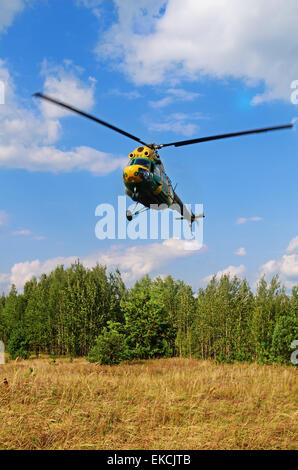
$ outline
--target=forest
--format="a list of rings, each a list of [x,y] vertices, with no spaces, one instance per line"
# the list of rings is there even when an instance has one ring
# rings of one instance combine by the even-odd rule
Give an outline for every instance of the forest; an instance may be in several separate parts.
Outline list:
[[[155,358],[184,357],[203,359],[212,359],[218,362],[251,361],[266,363],[282,363],[291,364],[291,343],[298,338],[298,284],[288,294],[276,275],[268,284],[264,278],[260,279],[254,293],[246,279],[232,278],[225,274],[220,280],[214,276],[207,286],[194,293],[190,286],[171,277],[151,279],[148,275],[137,281],[133,287],[126,288],[119,271],[108,273],[105,267],[98,265],[88,270],[78,261],[69,268],[59,266],[48,275],[44,274],[38,279],[34,278],[25,284],[23,293],[19,293],[13,284],[8,295],[0,296],[0,339],[4,342],[11,359],[42,355],[78,357],[86,357],[89,361],[104,364],[117,364],[126,360]]]

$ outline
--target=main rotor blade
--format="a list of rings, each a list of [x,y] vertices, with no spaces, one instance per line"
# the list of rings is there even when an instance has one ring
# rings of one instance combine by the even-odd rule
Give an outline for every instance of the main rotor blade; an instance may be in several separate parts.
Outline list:
[[[74,107],[47,95],[39,92],[33,94],[34,97],[42,98],[43,99],[62,107],[68,110],[76,113],[109,128],[138,142],[142,144],[142,145],[149,146],[149,145],[144,142],[137,137],[129,133],[98,118],[90,114],[80,110]]]
[[[247,135],[251,134],[260,133],[284,129],[293,128],[293,124],[286,124],[288,125],[277,126],[268,128],[264,128],[258,129],[239,132],[224,134],[216,135],[207,137],[203,137],[195,139],[181,141],[163,144],[157,147],[161,148],[169,146],[173,146],[177,147],[192,144],[205,142],[209,141],[222,139],[239,136]]]

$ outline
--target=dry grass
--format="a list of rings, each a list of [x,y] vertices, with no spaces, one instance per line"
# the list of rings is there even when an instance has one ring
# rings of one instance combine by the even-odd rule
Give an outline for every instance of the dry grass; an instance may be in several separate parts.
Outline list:
[[[186,359],[171,359],[144,361],[112,367],[89,364],[83,359],[74,360],[60,359],[55,363],[48,358],[28,361],[12,362],[0,367],[0,449],[206,449],[297,449],[296,369],[292,367],[266,366],[251,364],[217,365],[211,362]],[[3,383],[6,377],[8,384]]]

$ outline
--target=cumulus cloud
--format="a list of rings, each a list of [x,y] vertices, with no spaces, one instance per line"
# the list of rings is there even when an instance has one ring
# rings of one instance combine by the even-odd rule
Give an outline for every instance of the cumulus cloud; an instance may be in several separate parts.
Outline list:
[[[149,101],[149,105],[153,108],[157,109],[165,107],[171,103],[173,102],[172,98],[168,96],[159,100],[153,101]]]
[[[89,147],[77,147],[69,151],[63,151],[53,146],[39,146],[35,145],[26,149],[20,145],[12,145],[9,147],[4,147],[0,145],[0,165],[12,168],[26,169],[30,171],[48,171],[56,173],[61,172],[80,171],[85,170],[97,175],[105,175],[119,168],[123,168],[126,162],[127,158],[117,158],[110,154],[99,151]]]
[[[155,101],[149,101],[149,105],[154,108],[162,108],[172,103],[178,102],[181,101],[191,101],[195,99],[200,96],[202,96],[198,93],[194,92],[190,92],[180,88],[171,88],[166,91],[166,96],[163,98],[159,100]]]
[[[0,274],[0,284],[7,284],[10,280],[10,275],[8,274]]]
[[[231,77],[241,79],[250,87],[262,83],[266,86],[264,92],[253,99],[255,103],[276,99],[289,99],[291,82],[298,78],[298,64],[296,60],[298,41],[297,31],[298,5],[297,0],[270,0],[253,0],[246,2],[235,0],[210,0],[206,3],[195,0],[167,0],[140,0],[137,5],[134,0],[114,0],[118,14],[118,21],[112,25],[96,48],[100,60],[103,56],[120,61],[120,66],[136,84],[155,84],[183,78],[192,79],[205,76],[227,79]]]
[[[210,281],[214,275],[219,279],[223,276],[227,274],[231,276],[229,277],[239,276],[243,274],[245,272],[246,268],[243,264],[239,266],[234,266],[232,265],[223,270],[219,271],[218,272],[205,277],[201,280],[205,283],[211,282]]]
[[[4,31],[5,29],[11,25],[16,15],[21,12],[24,9],[26,1],[22,0],[1,0],[0,7],[0,32]]]
[[[199,128],[196,124],[190,123],[186,123],[180,120],[170,120],[167,122],[152,123],[148,126],[150,131],[165,132],[174,132],[174,133],[183,135],[187,137],[191,137],[192,136],[197,132],[198,132]]]
[[[298,236],[291,240],[289,244],[285,254],[279,259],[274,259],[270,260],[261,266],[259,270],[259,275],[260,277],[264,275],[266,276],[270,275],[279,274],[281,281],[289,288],[294,286],[298,284]]]
[[[247,253],[245,248],[243,247],[241,247],[235,251],[234,254],[238,256],[246,256]]]
[[[35,260],[31,262],[27,261],[18,263],[13,266],[9,275],[9,280],[10,284],[16,284],[17,289],[21,289],[27,281],[29,281],[34,276],[38,277],[44,273],[48,274],[58,266],[63,264],[64,266],[69,267],[73,263],[77,262],[77,257],[57,257],[45,261]]]
[[[105,265],[110,269],[114,269],[117,267],[122,271],[124,281],[130,282],[146,274],[158,271],[162,267],[172,260],[185,257],[194,256],[195,250],[197,254],[203,253],[207,247],[201,247],[196,240],[187,240],[169,239],[162,242],[158,242],[146,245],[135,246],[124,249],[120,246],[113,247],[106,252],[98,252],[79,259],[86,267],[90,268],[94,267],[97,263]],[[18,289],[22,288],[26,282],[30,280],[33,276],[39,277],[42,273],[49,273],[59,265],[69,266],[78,260],[79,256],[71,256],[69,257],[58,257],[49,259],[45,261],[37,260],[21,262],[14,265],[9,274],[4,273],[0,275],[0,281],[5,282],[14,283]]]
[[[291,253],[298,249],[298,236],[297,236],[291,240],[288,246],[286,251],[287,253]]]
[[[194,253],[194,251],[203,252],[205,248],[200,246],[196,240],[189,241],[174,239],[163,240],[163,243],[154,243],[144,246],[136,246],[128,248],[124,251],[119,247],[112,250],[106,254],[100,254],[100,263],[101,263],[110,267],[119,267],[123,275],[125,280],[133,280],[139,277],[157,270],[173,259],[187,257]],[[88,258],[84,260],[88,266],[90,262]],[[91,266],[94,262],[94,258],[92,255],[91,260]]]
[[[64,116],[64,112],[57,107],[38,102],[37,109],[25,108],[21,105],[14,86],[13,80],[4,62],[0,60],[0,78],[5,84],[5,104],[0,106],[0,166],[15,169],[25,169],[31,171],[49,171],[54,172],[89,171],[97,175],[104,175],[125,165],[126,158],[120,158],[87,146],[81,146],[67,150],[60,150],[57,146],[57,142],[61,136],[62,130],[60,119]],[[65,62],[63,66],[54,67],[44,63],[42,72],[45,78],[45,91],[61,99],[68,100],[72,103],[85,109],[92,107],[94,103],[94,95],[95,81],[91,78],[86,85],[79,77],[81,70],[69,62]]]
[[[261,217],[255,216],[257,217],[243,218],[245,217],[239,218],[237,219],[236,223],[239,224],[244,224],[251,221],[254,222],[262,221],[264,219]]]
[[[261,274],[273,274],[279,272],[286,277],[292,277],[298,279],[298,254],[294,254],[290,255],[283,255],[281,259],[277,260],[271,260],[260,267]]]
[[[87,85],[81,81],[78,75],[82,72],[82,69],[73,65],[71,61],[64,61],[64,66],[59,66],[48,64],[48,62],[44,60],[42,67],[42,73],[45,77],[44,88],[44,93],[54,97],[61,101],[72,104],[75,107],[86,110],[90,110],[95,103],[94,98],[94,92],[96,81],[94,77],[89,77]],[[66,110],[48,102],[41,101],[40,104],[44,115],[49,118],[59,118],[71,114],[71,113]]]
[[[206,118],[200,113],[192,113],[188,114],[182,113],[172,113],[166,117],[165,122],[153,122],[147,123],[148,127],[150,131],[165,132],[172,132],[183,135],[188,137],[192,136],[199,131],[199,126],[191,121],[195,121]]]

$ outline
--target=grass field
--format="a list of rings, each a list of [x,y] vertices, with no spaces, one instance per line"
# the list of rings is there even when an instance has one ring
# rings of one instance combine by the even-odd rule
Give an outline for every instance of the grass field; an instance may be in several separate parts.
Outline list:
[[[217,365],[213,362],[174,358],[157,360],[143,361],[113,367],[90,364],[83,359],[77,359],[72,362],[68,359],[38,359],[26,361],[12,361],[0,367],[0,449],[212,449],[297,449],[297,371],[296,367],[271,366],[248,364]]]

